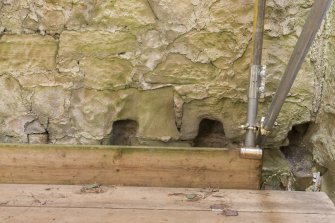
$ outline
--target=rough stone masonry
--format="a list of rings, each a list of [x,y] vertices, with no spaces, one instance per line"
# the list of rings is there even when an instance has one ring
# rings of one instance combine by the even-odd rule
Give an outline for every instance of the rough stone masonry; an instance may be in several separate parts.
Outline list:
[[[216,146],[229,147],[240,146],[245,133],[237,127],[245,122],[248,81],[252,47],[253,0],[26,0],[1,0],[0,8],[0,143],[104,144],[116,142],[127,144],[182,146]],[[297,181],[310,178],[313,171],[321,171],[323,176],[323,187],[334,199],[335,175],[335,27],[335,5],[328,15],[290,93],[278,119],[279,124],[268,141],[267,146],[272,149],[267,152],[265,163],[265,184],[284,169],[286,176],[292,176]],[[283,73],[313,1],[309,0],[268,0],[263,60],[268,69],[267,92],[260,106],[260,114],[264,114]],[[286,185],[283,174],[279,174],[279,186]],[[309,181],[303,185],[304,189],[312,183]],[[123,140],[115,140],[115,136],[126,138]]]

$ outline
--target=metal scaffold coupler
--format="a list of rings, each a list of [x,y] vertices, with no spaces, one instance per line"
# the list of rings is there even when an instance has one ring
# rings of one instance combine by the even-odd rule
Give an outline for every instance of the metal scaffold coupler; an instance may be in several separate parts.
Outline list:
[[[240,153],[240,157],[246,159],[254,159],[258,160],[262,159],[263,152],[261,148],[257,147],[253,147],[251,148],[241,148]]]

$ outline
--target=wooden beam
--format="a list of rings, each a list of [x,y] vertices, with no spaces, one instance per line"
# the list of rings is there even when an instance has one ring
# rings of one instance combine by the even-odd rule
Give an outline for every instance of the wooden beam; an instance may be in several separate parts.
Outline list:
[[[58,145],[0,144],[0,183],[21,183],[44,184],[80,184],[97,183],[109,185],[181,187],[201,187],[247,189],[259,189],[261,160],[241,159],[239,155],[239,150],[200,148],[153,147],[90,146]]]

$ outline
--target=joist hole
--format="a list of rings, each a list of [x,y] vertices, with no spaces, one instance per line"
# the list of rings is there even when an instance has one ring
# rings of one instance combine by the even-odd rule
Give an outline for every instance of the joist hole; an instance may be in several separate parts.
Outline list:
[[[196,147],[210,147],[221,148],[225,147],[228,143],[225,134],[224,130],[223,125],[220,121],[204,118],[206,119],[202,119],[199,125],[198,135],[196,137],[193,142],[193,146]]]
[[[139,126],[137,122],[133,120],[128,119],[126,120],[119,120],[114,122],[113,124],[110,142],[111,145],[132,145],[137,141],[136,136],[138,129]]]
[[[295,185],[294,184],[296,190],[304,190],[311,185],[312,181],[313,153],[312,149],[309,145],[308,140],[309,139],[308,135],[308,130],[312,123],[313,122],[307,122],[302,124],[294,125],[288,134],[288,138],[289,142],[288,146],[282,146],[280,149],[287,159],[292,166],[291,170],[296,180]]]

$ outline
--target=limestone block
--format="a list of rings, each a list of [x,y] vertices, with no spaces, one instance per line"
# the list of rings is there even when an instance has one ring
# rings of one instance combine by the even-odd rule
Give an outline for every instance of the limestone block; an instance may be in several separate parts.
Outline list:
[[[155,17],[153,13],[147,0],[130,0],[126,1],[120,0],[114,1],[101,1],[101,3],[96,5],[95,9],[94,9],[91,22],[93,26],[102,27],[106,29],[126,29],[132,32],[136,29],[141,27],[144,28],[144,26],[151,25],[155,23]]]
[[[13,78],[6,75],[0,76],[0,87],[1,91],[0,98],[0,135],[2,140],[5,140],[1,142],[26,142],[27,140],[25,131],[25,124],[34,120],[33,116],[29,114],[23,102],[22,91],[18,82]]]
[[[58,61],[60,68],[67,68],[78,65],[78,61],[85,57],[107,58],[111,56],[115,56],[124,55],[128,53],[132,53],[136,50],[137,44],[135,36],[131,34],[123,32],[116,32],[114,33],[102,31],[85,31],[77,32],[71,31],[63,32],[60,38],[60,44],[59,48]]]
[[[117,98],[114,92],[106,91],[100,91],[92,89],[88,89],[82,88],[83,89],[74,90],[72,94],[71,102],[70,115],[72,121],[71,125],[74,129],[73,133],[75,137],[80,137],[80,136],[92,139],[101,139],[106,135],[110,134],[112,123],[112,121],[116,114],[114,103],[115,105]]]
[[[177,139],[179,134],[175,124],[175,116],[173,106],[173,90],[170,88],[159,89],[146,91],[141,91],[134,89],[129,89],[117,91],[101,91],[86,89],[81,89],[73,91],[73,97],[71,103],[71,116],[73,123],[77,130],[76,134],[90,139],[103,139],[110,135],[112,128],[112,123],[117,120],[124,120],[128,119],[137,121],[139,125],[138,136],[149,139],[164,140]]]
[[[45,30],[49,33],[61,33],[63,30],[66,23],[66,18],[64,14],[64,11],[60,10],[49,10],[44,12],[40,22],[39,27],[40,27]]]
[[[11,1],[6,3],[8,4],[4,4],[1,6],[0,15],[0,24],[9,32],[18,34],[22,32],[22,23],[25,18],[28,18],[29,10],[28,6],[26,5],[22,5],[22,4],[21,0],[19,1]]]
[[[181,131],[181,135],[182,139],[187,140],[191,140],[195,138],[198,133],[199,123],[200,125],[201,120],[205,118],[219,121],[223,124],[223,128],[228,139],[236,141],[237,139],[242,140],[243,135],[243,131],[239,130],[238,127],[239,125],[243,124],[244,120],[240,118],[245,116],[245,104],[237,102],[232,99],[222,99],[211,97],[206,99],[198,100],[193,100],[183,105],[183,113]]]
[[[27,88],[32,88],[40,86],[44,87],[48,87],[61,86],[65,88],[72,88],[76,86],[79,82],[83,80],[83,78],[81,75],[75,74],[69,72],[65,72],[49,71],[48,72],[28,73],[22,73],[21,75],[17,76],[16,77],[22,87]]]
[[[1,91],[0,98],[0,111],[1,115],[0,118],[2,119],[8,116],[12,116],[14,111],[18,114],[25,113],[26,109],[22,101],[21,93],[21,89],[19,83],[13,77],[6,75],[2,75],[4,76],[0,76],[0,87]]]
[[[211,32],[227,31],[231,32],[238,36],[241,41],[243,38],[248,41],[251,37],[254,12],[254,1],[250,0],[237,1],[231,0],[227,0],[225,1],[215,1],[213,5],[210,8],[210,17],[211,19],[207,27]]]
[[[174,0],[162,0],[164,1],[156,0],[148,0],[154,13],[157,17],[159,21],[163,21],[166,29],[170,29],[176,32],[185,32],[191,29],[196,23],[196,18],[194,14],[194,5],[192,4],[192,0],[186,0],[182,1]]]
[[[209,82],[213,80],[218,73],[218,69],[213,66],[209,64],[194,63],[190,60],[185,57],[185,56],[177,54],[170,54],[163,63],[159,64],[155,70],[145,75],[145,80],[150,83],[177,84],[193,84],[201,82]]]
[[[335,176],[334,172],[328,171],[322,177],[322,179],[321,190],[326,192],[330,198],[334,203],[335,199],[335,190],[334,192],[335,184]]]
[[[25,71],[41,71],[50,70],[55,68],[55,59],[57,51],[57,46],[56,42],[53,38],[49,36],[29,35],[3,35],[0,40],[0,72]]]
[[[45,134],[29,134],[28,137],[28,143],[31,144],[47,144],[48,142],[48,134],[44,133]]]
[[[179,133],[176,126],[175,122],[176,118],[175,117],[173,95],[173,89],[169,87],[168,88],[164,88],[147,91],[140,91],[138,98],[134,98],[132,109],[137,111],[139,126],[139,137],[166,141],[179,139]]]
[[[323,94],[321,107],[318,114],[316,121],[317,125],[315,132],[312,138],[313,143],[315,148],[314,153],[314,158],[322,165],[326,167],[333,167],[335,164],[335,145],[334,140],[335,132],[334,128],[335,124],[335,98],[334,100],[335,90],[334,88],[335,84],[335,79],[334,75],[335,71],[335,56],[333,52],[335,52],[335,38],[332,37],[327,40],[326,51],[325,61],[327,65],[325,70],[325,74],[323,86]]]
[[[26,124],[25,127],[25,133],[30,134],[41,134],[46,132],[46,131],[45,127],[41,125],[41,123],[37,120],[35,120],[31,122]]]
[[[61,118],[65,114],[68,109],[70,105],[70,91],[65,91],[60,85],[55,87],[37,87],[34,89],[34,93],[31,100],[32,102],[32,111],[39,116],[39,118],[44,120],[47,119],[57,119]]]
[[[225,61],[220,69],[225,69],[232,65],[233,61],[240,57],[243,53],[247,46],[247,42],[240,42],[236,39],[235,35],[229,32],[222,32],[216,33],[205,31],[201,31],[199,32],[190,32],[177,39],[174,44],[174,48],[170,50],[173,52],[184,54],[190,59],[194,62],[200,62],[207,63],[221,58]]]
[[[287,183],[290,179],[292,182],[290,183],[293,183],[293,177],[291,173],[291,170],[292,166],[278,148],[274,149],[265,149],[263,152],[264,160],[262,170],[262,189],[275,190],[280,190],[287,189],[288,184]]]
[[[299,35],[301,31],[303,25],[313,3],[313,1],[298,0],[293,2],[286,0],[275,0],[271,1],[267,1],[267,6],[265,28],[267,35],[273,37],[277,37],[289,35]]]
[[[84,75],[84,83],[85,87],[97,89],[111,89],[114,87],[127,85],[131,81],[132,73],[132,68],[133,70],[132,64],[128,61],[123,59],[115,58],[105,58],[103,59],[91,57],[85,57],[80,63],[80,68]]]

